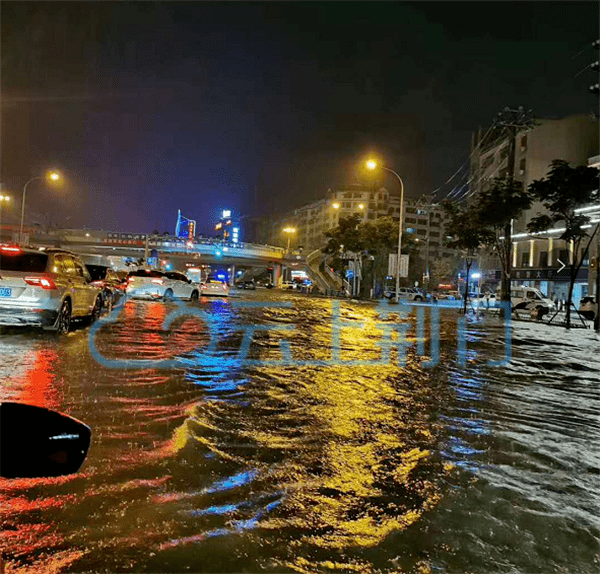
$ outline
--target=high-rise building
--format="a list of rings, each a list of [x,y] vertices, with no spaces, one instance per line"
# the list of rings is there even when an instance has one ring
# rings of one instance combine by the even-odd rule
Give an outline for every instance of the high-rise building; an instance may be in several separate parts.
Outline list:
[[[242,241],[241,227],[240,218],[232,214],[232,210],[223,210],[222,215],[215,227],[216,236],[219,238],[232,243],[238,243]]]
[[[537,126],[530,130],[518,133],[515,148],[514,178],[527,187],[534,181],[547,176],[552,160],[561,159],[573,165],[588,165],[588,158],[598,154],[598,122],[590,115],[575,115],[560,119],[547,119],[537,120]],[[527,233],[526,224],[535,216],[545,210],[538,202],[513,223],[514,242],[512,257],[512,280],[521,284],[538,288],[548,295],[555,293],[558,298],[566,297],[569,280],[568,268],[558,271],[561,266],[560,260],[568,265],[572,256],[571,247],[564,242],[553,238],[552,233],[534,238]],[[479,131],[473,135],[471,161],[471,180],[469,196],[474,197],[478,192],[491,186],[495,177],[505,177],[509,173],[508,159],[509,143],[504,132],[498,127],[484,135]],[[496,256],[484,257],[486,264],[485,281],[491,286],[500,284],[500,266]],[[581,270],[576,284],[574,297],[575,301],[587,293],[587,264]]]

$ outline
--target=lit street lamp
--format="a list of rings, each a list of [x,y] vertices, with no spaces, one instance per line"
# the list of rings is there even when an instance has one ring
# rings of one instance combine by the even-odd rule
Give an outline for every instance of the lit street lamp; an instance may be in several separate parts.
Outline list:
[[[366,163],[366,167],[370,170],[374,170],[378,167],[393,174],[398,180],[400,184],[400,197],[399,220],[399,232],[397,256],[396,279],[396,294],[394,298],[394,302],[399,303],[400,280],[401,245],[403,226],[403,207],[404,185],[402,180],[399,174],[393,170],[384,166],[378,166],[377,162],[373,160],[368,160]]]
[[[283,229],[284,232],[288,234],[287,249],[288,253],[290,251],[290,247],[291,235],[296,232],[296,229],[292,227],[287,227]]]
[[[21,216],[19,238],[19,242],[21,243],[23,239],[23,227],[24,221],[25,205],[27,186],[32,182],[36,180],[40,180],[47,179],[52,182],[56,182],[60,180],[60,176],[56,171],[50,172],[44,176],[37,176],[32,178],[26,182],[23,189],[21,211]]]

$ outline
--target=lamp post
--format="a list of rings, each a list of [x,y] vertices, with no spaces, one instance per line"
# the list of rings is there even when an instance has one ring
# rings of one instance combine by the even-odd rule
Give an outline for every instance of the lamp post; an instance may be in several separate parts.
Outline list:
[[[367,169],[374,170],[378,167],[393,174],[398,180],[400,184],[400,196],[399,219],[399,231],[396,273],[396,288],[394,302],[399,303],[400,279],[400,265],[402,252],[401,251],[401,246],[403,227],[403,207],[404,185],[401,177],[397,172],[384,166],[378,166],[377,162],[373,160],[368,160],[366,163]]]
[[[54,182],[60,181],[60,175],[56,172],[51,172],[45,176],[36,176],[27,181],[24,186],[23,190],[21,208],[21,215],[19,237],[19,243],[21,243],[23,239],[23,231],[24,219],[25,207],[26,193],[28,185],[32,182],[36,180],[42,180],[46,178]]]
[[[284,232],[288,234],[287,247],[287,251],[289,254],[290,249],[291,235],[296,232],[296,229],[292,227],[287,227],[283,229]]]

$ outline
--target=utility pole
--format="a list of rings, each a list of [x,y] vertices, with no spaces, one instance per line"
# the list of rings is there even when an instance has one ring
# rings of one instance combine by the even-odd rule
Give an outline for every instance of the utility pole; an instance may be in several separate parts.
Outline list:
[[[517,135],[520,131],[532,129],[535,124],[535,120],[532,114],[532,110],[527,111],[527,113],[522,106],[515,110],[505,106],[502,112],[498,113],[496,121],[496,125],[503,127],[506,131],[508,140],[508,154],[507,177],[510,181],[514,180],[516,148],[516,141]],[[507,222],[504,228],[504,252],[503,254],[505,271],[502,283],[502,301],[511,302],[511,277],[512,263],[511,259],[512,253],[512,233],[513,221]]]
[[[597,234],[597,242],[595,264],[595,300],[597,308],[594,319],[594,327],[596,331],[600,332],[600,223],[598,223],[596,232]],[[600,86],[597,80],[596,83],[590,86],[589,90],[597,95],[600,95]],[[599,68],[599,60],[597,60],[590,65],[590,68],[598,74]],[[592,47],[596,49],[600,49],[600,38],[592,42]]]
[[[596,83],[589,86],[589,90],[593,93],[600,95],[600,85],[597,80]],[[589,65],[589,66],[593,71],[598,72],[599,68],[599,61],[597,60]],[[596,49],[600,49],[600,38],[592,43],[592,47]]]

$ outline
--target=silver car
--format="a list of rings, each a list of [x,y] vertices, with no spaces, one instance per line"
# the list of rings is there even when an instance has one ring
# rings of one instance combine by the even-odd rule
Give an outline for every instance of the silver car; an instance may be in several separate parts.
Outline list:
[[[194,284],[183,274],[176,272],[164,272],[156,270],[140,269],[129,274],[126,290],[127,295],[132,298],[168,301],[176,298],[196,300],[199,298],[199,288]]]
[[[92,280],[84,264],[78,256],[67,251],[56,249],[39,250],[7,245],[1,245],[0,250],[0,325],[13,326],[35,326],[57,331],[63,335],[69,331],[72,318],[87,318],[92,322],[98,318],[102,309],[102,299],[101,290],[92,284]]]

